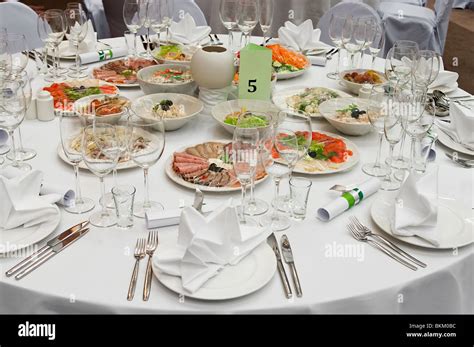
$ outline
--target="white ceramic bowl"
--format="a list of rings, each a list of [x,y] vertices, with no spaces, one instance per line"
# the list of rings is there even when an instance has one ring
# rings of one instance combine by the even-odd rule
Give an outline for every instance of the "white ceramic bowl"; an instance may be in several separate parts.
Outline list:
[[[100,94],[98,95],[93,95],[87,96],[77,100],[74,104],[74,112],[77,116],[86,118],[87,122],[91,121],[94,116],[91,112],[90,103],[94,100],[98,99],[99,100],[116,98],[124,100],[130,103],[129,99],[122,96],[112,96],[104,94]],[[119,113],[113,114],[105,116],[95,116],[99,118],[101,123],[116,124],[121,118],[125,112],[125,108]]]
[[[212,117],[232,135],[236,126],[231,125],[224,122],[226,116],[235,112],[240,112],[244,108],[246,112],[267,113],[273,117],[277,117],[280,110],[273,104],[269,101],[254,100],[242,99],[234,100],[227,101],[220,103],[213,107],[212,112]]]
[[[133,111],[135,111],[138,116],[145,119],[150,118],[154,119],[152,108],[162,100],[170,100],[175,104],[184,106],[185,116],[177,118],[166,118],[164,121],[166,131],[171,131],[179,129],[202,111],[204,106],[202,102],[196,98],[185,94],[167,93],[159,93],[157,94],[152,94],[141,97],[133,101],[131,107]]]
[[[350,70],[346,70],[339,73],[340,81],[341,85],[345,87],[352,93],[356,95],[360,94],[359,93],[359,90],[362,88],[363,84],[359,83],[352,82],[345,79],[344,80],[344,76],[348,73],[356,72],[359,73],[363,73],[369,70],[370,69],[354,69]],[[383,82],[378,84],[378,85],[386,83],[387,81],[383,73],[378,71],[376,71],[379,75]]]
[[[355,136],[361,136],[370,132],[372,128],[370,122],[349,122],[336,119],[336,111],[346,108],[351,104],[356,104],[360,110],[366,110],[367,108],[368,100],[352,97],[344,97],[342,98],[337,98],[325,101],[319,105],[319,112],[335,129],[344,134]]]
[[[140,70],[137,74],[137,80],[140,87],[143,92],[147,95],[151,94],[164,93],[173,93],[190,95],[194,95],[196,91],[197,87],[196,82],[192,80],[182,83],[158,83],[150,82],[149,79],[158,71],[162,71],[168,69],[180,70],[181,71],[189,70],[189,67],[184,65],[174,64],[165,64],[161,65],[151,66]]]

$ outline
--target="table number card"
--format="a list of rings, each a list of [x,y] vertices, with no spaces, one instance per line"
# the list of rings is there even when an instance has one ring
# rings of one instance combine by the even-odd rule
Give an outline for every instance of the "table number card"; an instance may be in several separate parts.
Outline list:
[[[272,51],[268,48],[253,44],[249,44],[240,51],[239,89],[239,99],[248,99],[269,100],[271,93],[272,56]]]

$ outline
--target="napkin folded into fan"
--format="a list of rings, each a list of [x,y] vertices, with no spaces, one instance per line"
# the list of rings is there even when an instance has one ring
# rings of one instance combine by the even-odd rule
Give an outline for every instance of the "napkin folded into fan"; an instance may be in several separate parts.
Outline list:
[[[459,74],[455,72],[443,70],[444,71],[440,71],[436,79],[429,86],[429,90],[442,89],[448,88],[451,89],[456,89],[457,87],[457,81],[459,77]]]
[[[225,266],[235,265],[263,242],[272,233],[269,228],[250,227],[239,224],[239,219],[236,208],[232,206],[231,199],[208,216],[205,217],[192,207],[183,208],[178,234],[177,244],[168,248],[164,248],[154,253],[153,260],[154,264],[160,271],[169,275],[181,277],[183,288],[193,293],[203,286],[208,280],[217,275]]]
[[[439,246],[439,236],[436,229],[438,213],[438,167],[435,167],[423,174],[419,174],[415,172],[410,173],[408,177],[401,187],[395,202],[391,229],[394,234],[402,236],[417,236],[427,241],[436,246]]]
[[[83,41],[79,45],[79,54],[94,51],[96,50],[97,39],[92,22],[89,19],[87,22],[87,31],[86,36]],[[74,56],[76,53],[76,49],[71,40],[69,40],[67,45],[60,45],[59,52],[61,56]],[[68,36],[66,34],[66,39]]]
[[[178,42],[182,44],[197,44],[204,39],[208,37],[211,32],[211,27],[207,26],[197,26],[193,17],[187,12],[182,19],[178,22],[173,22],[170,27],[171,39]]]
[[[470,146],[474,146],[474,112],[467,108],[454,102],[450,102],[450,114],[451,122],[449,123],[437,120],[436,121],[436,125],[443,131],[449,134],[459,142]]]
[[[8,178],[0,173],[0,195],[2,199],[0,206],[0,227],[7,229],[13,229],[21,226],[30,227],[46,222],[58,213],[58,207],[54,204],[59,198],[58,194],[40,195],[43,173],[37,170],[35,170],[18,175],[12,178]]]

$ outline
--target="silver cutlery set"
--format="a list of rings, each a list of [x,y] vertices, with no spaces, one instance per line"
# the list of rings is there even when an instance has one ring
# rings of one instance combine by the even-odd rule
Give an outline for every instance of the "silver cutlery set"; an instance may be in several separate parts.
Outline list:
[[[153,271],[152,270],[152,257],[159,243],[158,231],[150,231],[148,235],[148,239],[142,238],[138,238],[137,241],[134,252],[135,263],[129,287],[127,295],[127,300],[129,301],[133,300],[135,292],[138,277],[140,261],[147,256],[148,256],[147,266],[145,276],[143,291],[143,301],[148,301],[150,294]]]
[[[283,253],[283,259],[290,268],[291,274],[297,297],[301,297],[303,295],[300,282],[296,268],[293,254],[291,246],[287,236],[282,234],[281,241],[281,253],[278,242],[274,233],[273,233],[267,238],[267,242],[275,253],[279,275],[281,279],[283,287],[285,292],[286,298],[290,299],[293,295],[290,283],[287,276],[285,268],[283,264],[282,257]]]
[[[86,221],[73,226],[47,242],[46,245],[26,258],[6,272],[6,276],[9,277],[16,274],[15,279],[19,280],[27,275],[50,259],[81,238],[90,231],[88,227],[89,223],[90,222]]]
[[[379,234],[372,232],[368,227],[363,225],[355,216],[349,217],[350,223],[346,226],[351,234],[356,240],[367,243],[383,252],[388,256],[410,269],[415,271],[418,269],[415,265],[424,268],[428,265],[409,254],[403,250],[387,238]]]

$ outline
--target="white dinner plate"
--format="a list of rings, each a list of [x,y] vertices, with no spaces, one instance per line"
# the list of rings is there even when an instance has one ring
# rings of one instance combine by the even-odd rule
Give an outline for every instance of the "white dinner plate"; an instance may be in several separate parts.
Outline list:
[[[317,132],[336,138],[342,139],[346,144],[347,149],[352,150],[353,154],[347,161],[341,164],[335,164],[338,166],[324,171],[310,171],[306,169],[303,164],[303,160],[300,160],[296,165],[293,171],[294,173],[298,173],[312,175],[319,175],[332,174],[348,170],[355,166],[359,162],[360,158],[360,154],[358,149],[356,145],[352,142],[341,136],[328,132],[318,130]],[[283,159],[279,158],[274,161],[283,164],[287,163]]]
[[[440,129],[437,131],[438,137],[439,142],[445,146],[457,152],[469,155],[474,156],[474,151],[471,151],[459,144],[455,142],[447,135]]]
[[[303,69],[297,71],[291,72],[280,73],[276,73],[277,78],[277,82],[279,80],[283,80],[290,79],[303,75],[311,66],[311,62],[310,65]]]
[[[180,185],[187,188],[194,190],[198,187],[201,191],[208,192],[227,192],[240,191],[241,189],[240,185],[237,187],[211,187],[203,185],[194,184],[186,181],[182,178],[174,171],[172,167],[173,161],[174,156],[172,154],[168,159],[165,165],[165,171],[167,175],[171,180]],[[264,175],[266,176],[254,182],[256,185],[266,180],[270,175]],[[182,152],[187,148],[195,146],[193,145],[188,146],[184,146],[174,151],[177,152]],[[207,142],[214,142],[229,143],[229,141],[221,140],[213,140]]]
[[[199,289],[193,293],[190,293],[183,288],[181,278],[162,273],[158,270],[153,261],[153,273],[164,286],[176,293],[184,295],[191,298],[205,300],[227,300],[247,295],[260,289],[268,283],[274,276],[276,269],[276,258],[272,249],[266,243],[262,243],[236,265],[229,265],[225,267],[214,277],[210,279]],[[156,253],[160,253],[160,247],[166,247],[166,245],[159,244]]]
[[[287,104],[287,99],[292,96],[299,94],[303,92],[308,88],[324,88],[339,94],[340,97],[351,97],[351,95],[345,92],[331,88],[315,86],[309,87],[299,86],[295,86],[278,92],[273,95],[272,100],[275,105],[282,110],[293,109]],[[324,118],[319,112],[316,113],[312,113],[309,115],[313,118]],[[280,79],[279,77],[276,79]]]
[[[381,198],[377,199],[372,205],[371,210],[371,216],[377,226],[382,230],[391,236],[401,241],[414,245],[426,248],[437,249],[453,249],[471,244],[474,240],[474,214],[472,210],[461,204],[456,200],[439,197],[437,229],[440,235],[439,246],[437,247],[421,238],[416,236],[401,236],[393,234],[391,226],[391,222],[393,219],[393,207],[395,203],[395,199]]]
[[[0,256],[10,252],[14,252],[31,246],[41,241],[53,232],[59,224],[61,217],[59,208],[56,206],[56,214],[49,220],[38,225],[26,228],[22,226],[12,229],[6,230],[0,227]]]

